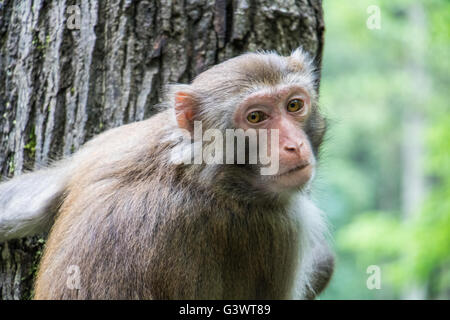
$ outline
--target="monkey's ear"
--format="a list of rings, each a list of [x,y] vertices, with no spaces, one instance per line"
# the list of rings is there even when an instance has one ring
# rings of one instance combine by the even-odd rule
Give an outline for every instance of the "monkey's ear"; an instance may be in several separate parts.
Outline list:
[[[185,91],[180,91],[175,93],[175,113],[177,122],[179,127],[188,131],[192,132],[194,127],[194,118],[197,104],[193,94]]]

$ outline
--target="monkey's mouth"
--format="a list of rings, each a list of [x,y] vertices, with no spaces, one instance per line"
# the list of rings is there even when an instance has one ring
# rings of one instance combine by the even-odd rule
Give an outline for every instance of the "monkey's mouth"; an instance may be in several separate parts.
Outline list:
[[[310,165],[310,163],[308,162],[304,162],[297,166],[284,172],[277,175],[277,177],[281,177],[298,172],[304,169]]]

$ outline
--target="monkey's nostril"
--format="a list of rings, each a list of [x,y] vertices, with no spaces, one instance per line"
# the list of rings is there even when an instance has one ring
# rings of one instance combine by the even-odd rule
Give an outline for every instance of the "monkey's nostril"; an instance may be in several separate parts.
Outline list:
[[[299,148],[296,146],[285,146],[285,148],[284,149],[289,152],[299,153],[298,152]]]

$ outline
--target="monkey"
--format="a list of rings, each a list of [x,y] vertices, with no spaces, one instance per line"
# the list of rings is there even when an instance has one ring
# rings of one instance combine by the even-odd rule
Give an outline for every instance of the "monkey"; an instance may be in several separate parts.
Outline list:
[[[327,285],[334,270],[334,256],[327,243],[327,224],[323,212],[310,200],[310,188],[318,163],[319,153],[326,129],[326,120],[319,110],[317,89],[318,77],[314,61],[299,47],[286,57],[270,51],[246,53],[216,65],[200,74],[189,84],[169,84],[158,113],[145,120],[110,129],[93,138],[72,155],[45,169],[27,173],[0,184],[0,241],[27,236],[50,230],[34,285],[34,299],[314,299]],[[193,151],[196,123],[203,129],[268,132],[269,153],[279,158],[276,174],[262,175],[262,163],[219,163],[211,164],[174,161],[186,148]],[[233,154],[251,154],[248,146],[238,152],[234,144]],[[76,275],[76,286],[67,284]]]

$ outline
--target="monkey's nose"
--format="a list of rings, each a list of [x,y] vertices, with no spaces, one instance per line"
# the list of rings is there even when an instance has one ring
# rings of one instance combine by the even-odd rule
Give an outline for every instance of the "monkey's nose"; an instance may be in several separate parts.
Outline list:
[[[303,142],[299,142],[301,143],[290,143],[285,145],[284,148],[284,149],[288,154],[300,156],[301,154],[301,148],[303,144]]]

